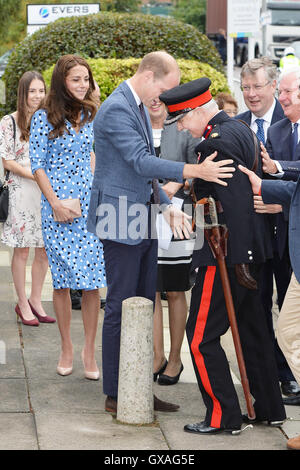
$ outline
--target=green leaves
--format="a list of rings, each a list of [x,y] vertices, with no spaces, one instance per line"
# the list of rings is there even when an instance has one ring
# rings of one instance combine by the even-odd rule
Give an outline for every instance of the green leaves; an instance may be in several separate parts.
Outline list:
[[[76,53],[88,58],[109,58],[122,59],[131,57],[140,58],[150,51],[165,49],[175,57],[198,61],[212,66],[220,72],[223,72],[222,62],[218,53],[210,41],[194,27],[175,20],[151,15],[102,12],[96,15],[92,15],[59,19],[25,39],[15,48],[4,75],[7,93],[6,98],[6,112],[14,111],[16,104],[16,92],[19,78],[25,71],[34,69],[43,72],[56,62],[61,55],[69,53]],[[109,77],[105,81],[104,89],[109,89]]]
[[[101,101],[104,101],[121,82],[131,77],[136,71],[139,63],[141,59],[132,58],[124,59],[87,59],[93,73],[94,78],[100,87],[101,93]],[[229,92],[229,90],[225,76],[209,65],[193,60],[178,59],[177,61],[181,70],[181,83],[205,76],[211,79],[212,83],[210,88],[213,96],[222,91]],[[49,86],[54,66],[54,63],[50,68],[45,71],[43,75],[47,85]]]

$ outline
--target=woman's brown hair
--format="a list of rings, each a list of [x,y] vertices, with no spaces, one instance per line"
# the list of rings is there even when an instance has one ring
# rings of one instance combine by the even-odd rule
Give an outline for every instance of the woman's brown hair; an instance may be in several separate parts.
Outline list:
[[[30,127],[30,123],[32,115],[29,109],[27,101],[31,82],[36,79],[42,82],[46,93],[46,86],[43,77],[39,72],[35,71],[26,71],[22,76],[19,81],[18,86],[17,111],[17,124],[20,130],[21,136],[21,140],[25,141],[29,141]]]
[[[220,92],[214,99],[218,105],[219,109],[223,109],[225,104],[228,103],[232,105],[238,110],[238,104],[234,97],[231,95],[227,93]]]
[[[47,112],[47,118],[53,129],[49,134],[49,138],[55,138],[62,135],[66,129],[65,120],[67,119],[75,128],[78,124],[77,120],[79,114],[83,112],[83,117],[80,123],[81,128],[87,121],[91,122],[95,116],[97,109],[92,94],[95,89],[94,81],[91,70],[86,60],[79,56],[75,55],[64,55],[57,61],[52,74],[50,89],[42,106]],[[86,67],[89,77],[89,88],[84,100],[80,100],[73,96],[68,90],[66,86],[66,79],[71,69],[78,65]]]

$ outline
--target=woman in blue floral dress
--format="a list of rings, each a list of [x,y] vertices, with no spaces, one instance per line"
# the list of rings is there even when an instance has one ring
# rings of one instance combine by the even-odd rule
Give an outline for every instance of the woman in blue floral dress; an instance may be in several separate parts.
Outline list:
[[[69,375],[73,369],[73,349],[70,332],[71,312],[71,303],[69,289],[82,289],[82,312],[85,335],[85,343],[82,354],[86,377],[94,380],[100,378],[95,359],[95,340],[100,302],[98,288],[106,286],[104,262],[102,245],[97,237],[86,231],[86,225],[92,180],[91,162],[93,137],[92,121],[96,112],[96,106],[92,99],[94,83],[91,71],[86,61],[77,55],[66,55],[59,59],[53,71],[50,89],[42,109],[33,114],[30,136],[30,155],[32,172],[42,192],[41,208],[43,236],[52,276],[54,289],[53,300],[62,342],[62,350],[57,369],[59,375]],[[64,203],[63,199],[80,199],[81,216],[77,216],[73,210]]]

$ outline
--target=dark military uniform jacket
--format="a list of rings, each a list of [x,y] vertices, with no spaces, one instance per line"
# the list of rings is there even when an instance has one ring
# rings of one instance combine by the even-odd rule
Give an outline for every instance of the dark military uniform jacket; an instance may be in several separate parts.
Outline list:
[[[266,222],[266,217],[262,214],[257,214],[254,210],[252,189],[248,177],[237,168],[240,164],[252,170],[255,158],[255,149],[252,132],[249,127],[242,123],[229,117],[225,112],[221,111],[207,124],[213,128],[208,137],[196,147],[195,152],[200,152],[199,163],[216,150],[218,153],[215,161],[227,159],[231,159],[236,170],[231,178],[226,180],[229,186],[223,186],[198,179],[194,180],[194,188],[197,200],[206,197],[211,196],[216,200],[220,201],[223,211],[218,214],[219,223],[226,225],[229,231],[226,261],[227,265],[261,263],[272,256],[272,249],[269,226]],[[193,266],[215,265],[216,263],[208,244],[205,239],[203,248],[194,252]],[[256,173],[261,177],[262,173],[261,160],[259,157]]]

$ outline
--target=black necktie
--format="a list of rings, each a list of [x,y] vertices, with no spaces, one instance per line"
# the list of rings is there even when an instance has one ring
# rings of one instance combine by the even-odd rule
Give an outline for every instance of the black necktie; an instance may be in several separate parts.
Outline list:
[[[292,160],[296,160],[296,149],[298,142],[298,123],[294,123],[293,128],[290,139],[291,147],[291,154]]]

